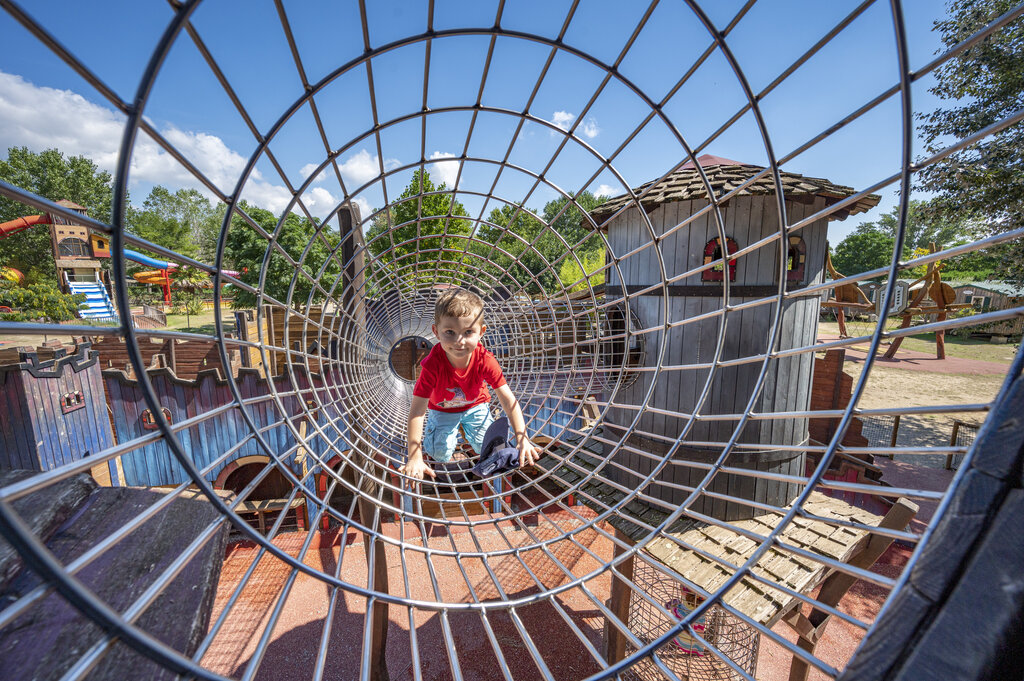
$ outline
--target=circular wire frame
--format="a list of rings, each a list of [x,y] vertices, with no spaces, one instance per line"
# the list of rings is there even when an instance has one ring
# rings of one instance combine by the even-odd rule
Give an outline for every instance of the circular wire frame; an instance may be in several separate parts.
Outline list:
[[[862,406],[881,343],[910,334],[878,323],[869,334],[818,343],[820,305],[841,286],[922,266],[1019,238],[1020,229],[929,254],[852,277],[825,279],[827,223],[868,210],[886,187],[899,189],[897,244],[903,243],[914,174],[977,140],[963,139],[923,160],[911,157],[914,127],[910,93],[916,81],[1020,17],[1019,6],[918,70],[909,66],[903,8],[895,1],[879,28],[893,44],[899,78],[780,155],[762,101],[867,11],[868,2],[838,20],[761,91],[755,90],[729,40],[734,30],[756,20],[752,1],[723,22],[695,1],[670,3],[707,45],[690,64],[672,65],[668,96],[629,77],[622,61],[643,51],[659,2],[637,11],[616,55],[571,38],[579,2],[542,30],[506,29],[501,2],[490,22],[438,27],[430,1],[423,27],[398,35],[380,28],[363,2],[356,12],[365,50],[309,80],[302,41],[282,2],[270,28],[287,42],[302,93],[262,126],[210,41],[200,1],[176,4],[129,103],[39,22],[13,3],[2,3],[10,18],[37,38],[125,116],[109,222],[86,217],[23,188],[0,183],[4,197],[110,236],[114,282],[126,282],[129,250],[139,248],[210,275],[214,292],[213,335],[149,329],[135,321],[127,286],[115,286],[116,327],[0,322],[4,333],[71,333],[124,341],[128,373],[102,372],[104,385],[130,385],[150,432],[117,429],[117,441],[85,459],[78,455],[0,487],[0,532],[44,582],[0,610],[0,634],[56,592],[106,633],[61,671],[80,679],[122,645],[179,674],[208,679],[249,677],[274,664],[273,643],[312,583],[326,589],[327,603],[306,646],[317,680],[344,647],[364,678],[375,677],[388,617],[407,640],[414,679],[431,667],[423,650],[436,643],[454,677],[473,677],[478,653],[506,678],[756,678],[759,655],[770,648],[835,678],[842,668],[781,634],[782,618],[809,606],[868,636],[883,603],[867,614],[824,598],[831,575],[846,573],[889,595],[900,589],[937,522],[886,526],[882,517],[904,499],[945,507],[971,462],[973,446],[954,435],[946,447],[896,441],[859,440],[863,420],[964,413],[980,418],[999,397],[980,403]],[[404,341],[429,338],[437,296],[454,287],[471,289],[484,300],[485,345],[499,360],[532,440],[545,451],[538,465],[480,478],[467,472],[480,458],[468,443],[422,482],[403,474],[413,382],[397,370],[393,355]],[[195,50],[252,136],[253,151],[226,183],[204,173],[183,146],[153,126],[150,106],[175,48]],[[155,144],[225,210],[209,263],[146,241],[129,232],[128,174],[145,144]],[[72,558],[58,558],[17,502],[89,471],[108,464],[112,483],[171,490]],[[142,527],[186,498],[217,512],[133,603],[112,607],[81,575],[120,544],[146,543]],[[795,159],[888,102],[897,104],[900,168],[856,189],[792,172]],[[209,597],[204,631],[183,650],[166,644],[137,623],[196,556],[225,540],[227,523],[236,534]],[[741,104],[703,134],[691,131],[673,98],[713,55],[729,71]],[[486,44],[476,99],[431,105],[432,51]],[[960,469],[941,491],[907,484],[871,485],[872,456],[953,456]],[[813,405],[820,351],[868,345],[867,358],[844,404]],[[519,109],[496,104],[485,95],[503,49],[544,55]],[[539,92],[559,85],[564,61],[598,75],[576,114],[546,120],[532,105]],[[158,339],[202,345],[223,374],[168,379],[145,349]],[[335,140],[326,110],[357,76],[367,93],[370,126]],[[748,121],[766,161],[763,167],[702,155],[739,120]],[[416,67],[423,70],[422,96],[402,110],[383,112],[381,80]],[[594,112],[624,93],[643,110],[635,125],[597,142]],[[848,562],[873,536],[896,542],[907,554],[902,574]],[[297,182],[280,161],[299,121],[321,145]],[[216,383],[220,402],[170,416],[170,383],[201,393]],[[280,181],[287,199],[276,216],[242,200],[270,176]],[[240,614],[263,607],[268,615],[249,630],[235,667],[227,661]],[[670,163],[635,168],[653,129],[658,143],[676,151]],[[253,303],[229,331],[224,283]],[[334,178],[339,195],[329,210],[313,210],[322,177]],[[357,635],[338,645],[339,611],[358,613]],[[987,323],[1012,322],[1023,314],[1019,304],[980,316]],[[504,145],[479,144],[495,120],[511,131]],[[370,172],[352,173],[350,162],[368,147],[377,149]],[[456,116],[468,124],[445,138],[431,127]],[[542,155],[517,153],[529,137],[551,140]],[[963,318],[941,318],[925,326],[939,332],[964,327]],[[223,483],[243,465],[254,466],[229,495]],[[596,200],[604,182],[615,182],[621,196]],[[1019,112],[984,131],[990,135],[1020,122]],[[464,650],[467,631],[486,641],[479,650]],[[157,447],[163,472],[142,469]],[[890,308],[896,286],[886,286],[880,308]],[[451,185],[429,181],[455,168]],[[461,152],[427,154],[438,143]]]

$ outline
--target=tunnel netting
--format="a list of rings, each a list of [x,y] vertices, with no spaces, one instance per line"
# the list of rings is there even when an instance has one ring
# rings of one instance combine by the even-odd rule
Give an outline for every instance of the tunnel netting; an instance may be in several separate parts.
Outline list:
[[[859,311],[862,334],[825,336],[837,285],[910,277],[906,271],[1018,239],[1020,229],[896,261],[883,269],[832,281],[824,268],[826,226],[870,209],[892,187],[904,220],[917,174],[977,139],[953,140],[941,151],[917,156],[911,91],[977,41],[1019,23],[1020,7],[924,64],[908,64],[904,7],[866,2],[824,22],[812,40],[787,42],[766,3],[747,2],[727,15],[694,2],[654,2],[606,17],[620,30],[589,39],[591,3],[569,2],[523,12],[502,1],[459,18],[433,2],[403,8],[408,22],[360,1],[345,15],[360,43],[329,64],[305,62],[309,11],[278,2],[259,16],[289,67],[293,98],[270,92],[262,102],[231,73],[238,61],[219,48],[220,19],[248,10],[196,2],[169,3],[166,30],[157,37],[136,91],[122,96],[105,83],[102,69],[67,47],[46,20],[5,1],[8,17],[124,116],[110,222],[89,218],[13,184],[0,184],[1,194],[33,211],[67,217],[111,238],[116,326],[0,322],[4,334],[75,334],[122,340],[154,429],[0,489],[3,533],[43,581],[0,610],[2,628],[50,598],[67,599],[98,627],[93,645],[75,654],[64,678],[83,678],[112,651],[125,646],[188,678],[273,676],[274,646],[309,583],[322,586],[310,635],[287,645],[307,651],[311,678],[330,678],[345,648],[351,677],[376,678],[382,617],[392,621],[386,649],[391,678],[433,678],[439,664],[454,678],[473,678],[483,654],[494,678],[757,678],[757,655],[771,648],[836,678],[852,654],[800,648],[760,608],[818,608],[857,636],[869,635],[877,614],[827,602],[794,574],[848,573],[883,601],[900,588],[934,520],[876,530],[888,507],[900,499],[941,507],[956,486],[876,485],[871,461],[966,453],[967,445],[884,437],[844,441],[868,419],[931,422],[950,413],[982,424],[996,393],[981,401],[927,392],[912,405],[893,395],[861,402],[871,384],[874,352],[897,337],[1019,319],[1020,299],[1005,309],[923,320],[927,328],[886,328]],[[464,447],[425,482],[402,476],[409,409],[418,363],[432,344],[435,300],[452,287],[471,289],[485,299],[485,344],[499,362],[544,458],[533,468],[482,478],[467,473],[477,454]],[[17,511],[18,500],[155,444],[175,475],[133,484],[161,487],[161,497],[66,564],[53,556]],[[128,189],[145,151],[153,149],[224,209],[212,260],[205,263],[127,232]],[[218,513],[136,601],[112,605],[81,580],[89,565],[123,544],[146,543],[143,527],[182,497],[200,499]],[[144,328],[132,320],[124,249],[142,249],[213,278],[215,320],[203,333]],[[226,368],[240,352],[260,374],[258,391],[226,371],[227,403],[171,423],[141,345],[168,339],[212,344]],[[137,623],[226,520],[244,551],[229,552],[208,624],[186,651],[158,641]],[[204,103],[230,112],[247,138],[230,177],[191,158],[196,149],[156,120],[169,114],[161,73],[190,68],[218,86],[220,97]],[[799,74],[865,22],[891,55],[884,70],[845,64],[868,88],[842,101],[817,94]],[[815,404],[811,387],[825,350],[866,351],[849,384],[850,401]],[[873,175],[850,188],[841,139],[865,140],[881,127],[892,133]],[[772,76],[748,76],[751,53],[732,46],[756,39],[758,24],[794,49]],[[888,572],[846,562],[859,540],[873,532],[903,548],[910,560]],[[260,589],[267,599],[242,644],[227,636]],[[227,493],[214,485],[243,449],[253,469]],[[250,301],[252,333],[231,326],[226,292]],[[561,88],[574,93],[574,113],[560,117],[539,109]],[[686,34],[677,60],[653,57],[651,43]],[[816,107],[829,113],[812,124],[782,126],[779,116]],[[741,139],[757,150],[741,163],[711,156]],[[278,186],[280,201],[268,220],[256,197],[267,182]],[[259,489],[280,505],[253,522]],[[365,123],[341,125],[357,101],[365,101]],[[597,129],[615,107],[630,111],[615,128]],[[221,664],[217,650],[243,650],[238,667]],[[1020,112],[987,128],[986,135],[1019,123]],[[366,169],[354,174],[349,161],[365,149]],[[460,79],[461,100],[438,88]],[[344,608],[359,615],[344,626],[333,619]],[[403,98],[385,96],[401,72]],[[311,162],[294,172],[296,144]],[[713,62],[728,81],[704,79]],[[228,438],[206,435],[230,420]],[[233,257],[243,250],[251,256],[245,271]],[[306,534],[292,533],[298,507]],[[344,538],[325,549],[317,535]],[[452,53],[474,66],[456,69]]]

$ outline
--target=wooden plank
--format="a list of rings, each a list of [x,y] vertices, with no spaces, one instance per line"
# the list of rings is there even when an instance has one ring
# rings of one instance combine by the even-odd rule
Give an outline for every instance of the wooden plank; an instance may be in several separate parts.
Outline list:
[[[207,629],[228,535],[228,525],[206,501],[178,499],[156,517],[146,522],[140,530],[149,541],[122,542],[102,555],[76,575],[98,598],[119,612],[138,599],[196,537],[199,531],[213,524],[216,533],[136,621],[136,625],[188,657],[196,651]],[[4,666],[5,678],[59,678],[76,663],[81,652],[100,642],[105,634],[86,620],[60,594],[52,594],[0,633],[0,649],[5,649]],[[67,564],[161,498],[159,493],[143,490],[101,488],[94,490],[77,515],[47,541],[47,546],[61,563]],[[123,679],[128,668],[133,678],[162,678],[159,666],[123,646],[116,646],[89,672],[89,679]],[[24,570],[14,580],[7,595],[29,592],[43,582],[32,571]],[[27,641],[48,641],[52,644],[42,647],[23,644]]]

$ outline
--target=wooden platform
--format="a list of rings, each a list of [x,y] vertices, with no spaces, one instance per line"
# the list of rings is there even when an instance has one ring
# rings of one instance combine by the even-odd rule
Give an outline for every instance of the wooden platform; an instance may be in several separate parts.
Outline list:
[[[778,525],[783,516],[779,513],[768,513],[746,520],[731,521],[720,526],[704,523],[685,517],[674,524],[667,533],[671,539],[659,535],[645,547],[645,552],[686,579],[714,594],[736,572],[699,552],[718,557],[738,567],[750,557],[760,543],[744,535],[751,533],[765,537]],[[858,553],[871,536],[866,530],[853,530],[840,524],[851,522],[877,527],[882,517],[834,498],[813,491],[803,508],[809,513],[836,523],[795,518],[782,534],[782,542],[844,563]],[[827,576],[828,568],[816,560],[799,557],[791,552],[771,548],[754,567],[755,573],[799,593],[806,593]],[[747,577],[724,596],[725,602],[769,628],[798,603],[798,599]],[[653,527],[663,522],[670,515],[662,508],[634,500],[623,506],[620,514],[609,517],[608,522],[630,542],[642,541]],[[577,499],[600,513],[625,498],[624,492],[598,479],[593,479],[578,490]],[[580,471],[560,463],[552,456],[544,456],[537,465],[557,473],[549,479],[567,487],[582,478]],[[570,460],[582,469],[593,469],[601,460],[597,453],[580,450]],[[550,442],[546,448],[565,457],[569,451],[565,445]]]
[[[206,632],[228,536],[228,524],[205,499],[179,498],[128,536],[81,569],[75,577],[116,612],[124,612],[151,587],[203,530],[219,522],[213,535],[136,620],[136,626],[187,656],[194,653]],[[152,506],[164,492],[134,488],[99,488],[84,474],[62,481],[15,501],[16,510],[61,563],[68,564]],[[104,632],[55,592],[39,601],[0,632],[0,668],[4,679],[59,679],[89,650],[104,639]],[[88,679],[173,679],[177,676],[118,642],[91,670]],[[42,583],[38,575],[22,566],[20,558],[0,539],[0,549],[7,549],[0,589],[0,604],[7,606]],[[25,476],[18,471],[0,474],[0,486]]]
[[[677,573],[711,593],[716,593],[736,571],[700,553],[706,553],[740,567],[762,543],[744,535],[750,533],[765,537],[776,528],[784,516],[779,513],[770,513],[747,520],[732,521],[725,527],[689,520],[682,522],[667,533],[669,538],[657,538],[645,547],[647,553]],[[781,542],[842,562],[847,562],[860,548],[869,535],[867,531],[796,517],[781,533]],[[772,547],[766,552],[752,569],[757,575],[799,593],[807,593],[824,578],[827,568],[823,563]],[[723,595],[723,601],[770,629],[785,613],[793,600],[792,596],[748,577]],[[813,491],[803,507],[808,513],[832,520],[877,526],[882,517]]]

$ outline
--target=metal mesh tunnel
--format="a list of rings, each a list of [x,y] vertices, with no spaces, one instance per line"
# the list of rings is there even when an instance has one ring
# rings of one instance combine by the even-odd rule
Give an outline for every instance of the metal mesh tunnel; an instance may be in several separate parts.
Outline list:
[[[47,12],[0,0],[6,22],[109,111],[117,135],[109,220],[44,196],[40,189],[0,181],[3,200],[109,241],[114,318],[106,324],[0,321],[3,336],[87,336],[74,350],[20,355],[0,369],[1,384],[41,396],[45,381],[66,380],[45,412],[4,397],[8,424],[60,418],[66,443],[30,442],[5,425],[1,495],[0,654],[16,678],[120,678],[131,668],[142,678],[647,679],[865,678],[898,665],[873,646],[881,632],[912,645],[894,614],[922,591],[940,609],[954,582],[932,594],[910,577],[954,531],[959,499],[981,470],[1008,489],[1015,463],[986,464],[993,447],[1018,457],[1021,353],[1010,350],[983,398],[928,384],[911,401],[878,386],[910,379],[876,358],[899,338],[1020,322],[1024,298],[970,315],[924,313],[898,328],[877,321],[905,292],[895,282],[929,277],[944,260],[1021,242],[1020,225],[916,253],[891,252],[888,266],[847,277],[833,270],[829,232],[884,204],[896,215],[895,249],[902,247],[919,175],[953,154],[1020,124],[1021,109],[927,154],[915,146],[915,99],[934,75],[983,41],[1021,27],[1021,4],[923,60],[912,48],[930,20],[897,1],[827,9],[799,36],[788,36],[775,3],[433,3],[270,3],[251,11],[210,0],[147,7],[145,58],[131,87],[108,80],[107,62]],[[471,289],[485,302],[483,344],[495,355],[543,457],[533,466],[483,478],[470,472],[479,455],[466,445],[422,482],[402,475],[413,384],[432,345],[436,299],[452,288]],[[130,230],[137,178],[158,157],[176,186],[195,188],[220,211],[205,254],[158,245]],[[213,284],[212,322],[204,329],[174,330],[145,322],[129,295],[139,250]],[[97,446],[76,445],[75,433],[109,421],[114,432]],[[854,88],[808,80],[840,60]],[[875,303],[842,298],[853,285],[877,283]],[[866,52],[836,57],[852,36],[873,35]],[[852,333],[825,334],[823,325],[850,314]],[[22,630],[41,631],[41,654],[28,655]],[[843,159],[874,154],[868,174]],[[1010,492],[986,496],[991,513]],[[184,74],[196,93],[172,89]],[[98,361],[117,347],[119,367]],[[672,60],[655,50],[677,41]]]

